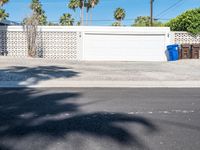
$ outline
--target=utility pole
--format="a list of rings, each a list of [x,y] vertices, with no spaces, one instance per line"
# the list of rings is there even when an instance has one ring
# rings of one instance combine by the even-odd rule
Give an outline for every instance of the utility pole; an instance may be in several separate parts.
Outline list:
[[[153,26],[153,4],[154,0],[150,0],[150,26]]]

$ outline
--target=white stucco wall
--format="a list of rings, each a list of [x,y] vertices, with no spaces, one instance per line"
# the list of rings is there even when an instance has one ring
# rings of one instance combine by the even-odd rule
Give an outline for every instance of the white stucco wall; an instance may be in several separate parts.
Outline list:
[[[38,28],[39,33],[38,42],[38,53],[41,53],[41,57],[55,59],[77,60],[96,61],[167,61],[165,53],[166,47],[170,42],[170,29],[163,27],[81,27],[51,26],[44,26]],[[15,57],[27,57],[27,50],[26,35],[23,26],[9,26],[8,28],[0,27],[0,31],[2,36],[0,36],[0,49],[5,49],[9,51],[8,55]]]

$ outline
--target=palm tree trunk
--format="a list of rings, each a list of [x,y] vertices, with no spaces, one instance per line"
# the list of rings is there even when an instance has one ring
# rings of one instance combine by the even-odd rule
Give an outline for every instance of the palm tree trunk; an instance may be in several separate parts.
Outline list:
[[[88,27],[88,14],[89,12],[87,10],[86,19],[86,24]]]
[[[92,9],[94,8],[91,8],[90,13],[90,24],[92,27]]]
[[[82,0],[82,6],[81,10],[82,12],[81,17],[82,15],[81,20],[81,25],[84,25],[84,0]]]
[[[82,25],[82,10],[80,10],[80,25]]]

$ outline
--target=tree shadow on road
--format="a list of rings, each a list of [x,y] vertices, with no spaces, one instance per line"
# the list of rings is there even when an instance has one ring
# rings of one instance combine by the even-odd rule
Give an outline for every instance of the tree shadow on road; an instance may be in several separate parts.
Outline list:
[[[4,89],[0,89],[0,150],[16,150],[11,144],[13,140],[20,145],[21,142],[23,146],[19,149],[26,149],[26,147],[22,147],[31,143],[24,143],[22,142],[26,142],[26,138],[30,138],[35,135],[39,138],[44,139],[44,137],[49,139],[53,142],[58,139],[65,139],[69,135],[75,133],[89,137],[91,136],[96,137],[100,137],[106,140],[111,139],[117,143],[123,146],[134,146],[144,148],[145,146],[138,136],[140,136],[129,131],[125,126],[127,123],[139,125],[151,132],[157,131],[157,127],[149,120],[143,117],[130,115],[122,113],[96,112],[90,113],[86,113],[82,111],[81,107],[87,104],[78,103],[77,99],[81,97],[83,93],[73,92],[54,92],[50,90],[44,91],[41,89],[10,89],[8,90]],[[45,150],[44,146],[48,146],[44,140],[43,150]],[[42,147],[34,147],[39,150]]]
[[[5,69],[0,69],[0,81],[15,81],[12,83],[14,83],[18,86],[22,85],[23,86],[34,85],[41,81],[47,81],[47,80],[63,78],[65,79],[68,78],[72,78],[79,75],[81,73],[72,70],[71,68],[68,68],[56,66],[37,66],[33,67],[17,66],[13,66]]]

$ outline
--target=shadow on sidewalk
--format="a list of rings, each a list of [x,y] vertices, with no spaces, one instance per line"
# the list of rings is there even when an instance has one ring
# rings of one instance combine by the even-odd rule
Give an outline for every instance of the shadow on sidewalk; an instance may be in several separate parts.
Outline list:
[[[100,112],[86,113],[81,110],[82,106],[94,104],[93,103],[81,104],[77,102],[77,99],[81,97],[83,93],[71,92],[52,92],[51,90],[33,89],[0,89],[0,150],[10,150],[27,149],[28,145],[32,145],[32,149],[43,150],[47,150],[50,145],[59,139],[67,141],[66,137],[72,135],[75,133],[85,137],[86,139],[89,137],[99,137],[106,141],[113,141],[117,144],[127,147],[137,147],[144,148],[145,144],[140,139],[139,135],[130,132],[126,125],[129,124],[136,124],[142,127],[151,133],[158,131],[156,126],[149,120],[143,117],[129,115],[122,113],[110,113]],[[17,142],[18,147],[14,148]],[[74,142],[77,142],[76,138]]]
[[[13,83],[17,85],[15,86],[26,86],[35,85],[41,81],[45,81],[53,79],[57,79],[64,78],[64,79],[68,78],[72,78],[79,75],[81,73],[71,70],[73,69],[63,67],[55,66],[41,66],[31,67],[17,66],[13,66],[6,69],[0,69],[0,81],[14,81]]]

